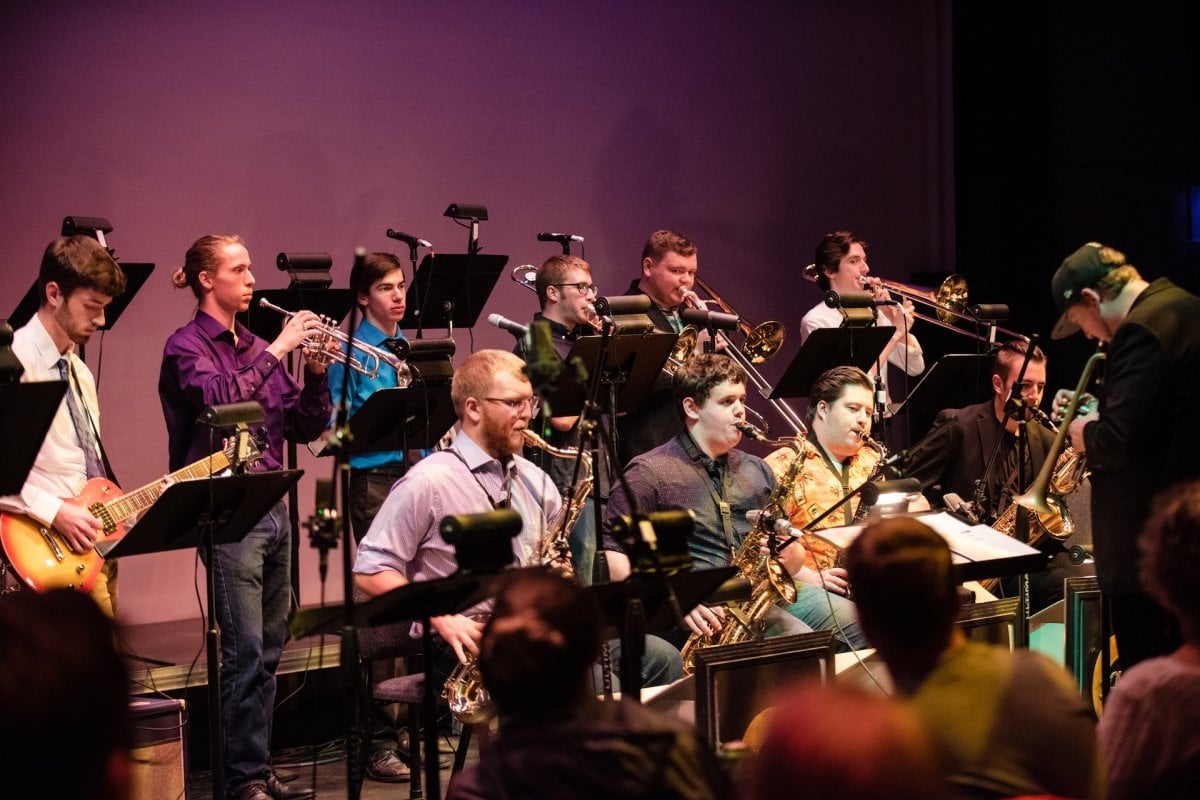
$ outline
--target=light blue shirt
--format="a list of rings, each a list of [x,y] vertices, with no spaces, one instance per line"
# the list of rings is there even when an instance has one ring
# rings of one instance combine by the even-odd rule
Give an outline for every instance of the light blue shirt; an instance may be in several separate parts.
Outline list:
[[[348,417],[352,417],[375,392],[382,389],[397,388],[397,373],[390,365],[380,364],[376,376],[372,378],[353,370],[347,370],[343,364],[335,362],[328,367],[328,383],[335,412],[332,420],[336,421],[336,410],[341,402],[343,389],[342,385],[343,375],[349,375],[348,397]],[[380,467],[397,467],[404,463],[404,453],[398,450],[351,455],[349,463],[352,469],[366,469]],[[384,349],[382,342],[389,337],[364,317],[352,337],[365,344]],[[403,335],[398,332],[395,338],[404,339]]]

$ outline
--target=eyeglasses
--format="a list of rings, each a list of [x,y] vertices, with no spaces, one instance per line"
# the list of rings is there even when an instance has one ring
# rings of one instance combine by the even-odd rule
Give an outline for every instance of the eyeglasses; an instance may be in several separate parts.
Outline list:
[[[560,288],[568,286],[574,286],[581,294],[596,293],[598,292],[598,286],[582,282],[570,283],[552,284],[550,285]]]
[[[501,403],[508,406],[514,413],[519,413],[528,407],[533,413],[541,403],[541,397],[534,395],[528,398],[503,398],[485,397],[484,400],[488,401]]]

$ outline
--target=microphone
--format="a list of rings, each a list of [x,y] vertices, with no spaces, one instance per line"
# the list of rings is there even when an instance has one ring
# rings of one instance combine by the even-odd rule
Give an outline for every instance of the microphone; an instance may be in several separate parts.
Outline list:
[[[529,336],[530,327],[511,320],[499,314],[493,313],[488,316],[487,320],[489,324],[496,327],[507,331],[519,338],[523,338]]]
[[[412,236],[406,233],[390,228],[386,231],[386,237],[401,241],[414,248],[419,246],[428,248],[432,248],[432,244],[427,240]]]
[[[557,384],[563,365],[554,348],[552,336],[548,321],[538,319],[529,326],[529,341],[526,364],[522,371],[528,376],[535,391],[541,394],[551,391]]]
[[[562,245],[567,245],[571,242],[584,243],[584,237],[574,234],[568,234],[549,232],[540,232],[536,234],[537,241],[556,242]]]
[[[966,502],[957,494],[952,492],[944,494],[942,499],[945,506],[953,512],[960,515],[973,525],[981,523],[978,518],[971,503]]]

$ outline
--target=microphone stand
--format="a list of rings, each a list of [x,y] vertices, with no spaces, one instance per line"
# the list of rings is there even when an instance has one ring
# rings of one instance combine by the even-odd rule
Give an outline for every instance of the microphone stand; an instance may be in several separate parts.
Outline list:
[[[1017,487],[1024,487],[1028,484],[1025,468],[1028,451],[1028,437],[1026,414],[1027,406],[1023,398],[1021,389],[1027,369],[1037,345],[1038,334],[1033,334],[1028,344],[1017,378],[1012,384],[1005,408],[1007,417],[1013,419],[1017,426]],[[1022,612],[1017,615],[1016,629],[1017,641],[1028,641],[1028,620],[1030,612],[1029,583],[1029,573],[1022,573],[1019,577],[1019,604]],[[1014,529],[1014,538],[1023,543],[1029,543],[1029,510],[1018,503],[1015,516]]]
[[[630,556],[630,577],[625,581],[627,594],[624,623],[620,631],[622,653],[619,668],[622,696],[640,704],[642,684],[641,664],[645,649],[645,606],[640,583],[636,578],[636,560]],[[615,326],[610,319],[605,318],[602,328],[600,345],[585,406],[596,408],[607,359],[608,348]],[[675,591],[663,570],[656,538],[644,539],[653,564],[652,574],[660,581],[673,613],[680,626],[684,627],[683,615]],[[632,527],[641,533],[642,528],[636,521],[642,516],[623,471],[614,470],[629,506],[630,517],[636,522]],[[617,400],[617,386],[619,379],[607,379],[609,390],[608,411],[609,419],[615,419]],[[608,437],[598,436],[608,450],[609,463],[617,463],[616,447]],[[599,503],[596,507],[597,537],[601,535]],[[608,681],[606,676],[606,695]]]

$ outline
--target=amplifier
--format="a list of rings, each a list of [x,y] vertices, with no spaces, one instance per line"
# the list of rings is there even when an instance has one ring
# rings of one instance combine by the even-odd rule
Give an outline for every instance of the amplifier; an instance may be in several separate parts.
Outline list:
[[[185,701],[168,698],[135,697],[129,702],[133,737],[132,797],[150,800],[181,800],[186,797],[187,781],[187,710]]]

